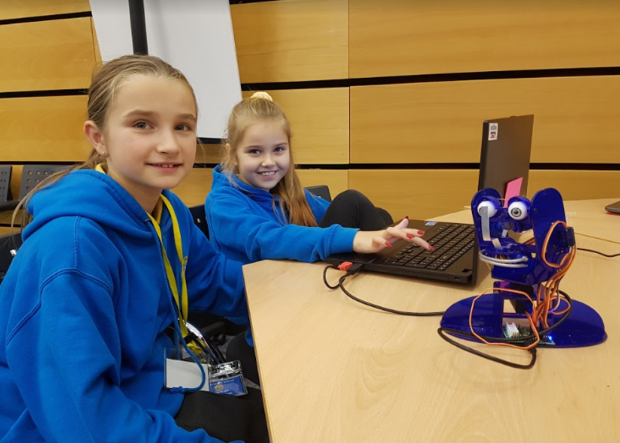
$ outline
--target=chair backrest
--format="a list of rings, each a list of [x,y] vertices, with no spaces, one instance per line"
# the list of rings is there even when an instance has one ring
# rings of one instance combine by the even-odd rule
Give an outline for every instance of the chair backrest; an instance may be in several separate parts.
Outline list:
[[[60,165],[38,164],[23,165],[22,176],[20,186],[19,200],[22,200],[35,186],[55,172],[61,171],[70,167],[70,165]]]
[[[0,236],[0,284],[5,276],[13,259],[22,243],[21,232],[12,234],[8,234]]]
[[[331,202],[331,196],[329,188],[327,185],[319,185],[315,186],[312,186],[304,188],[309,191],[312,194],[316,196],[320,197],[329,202]]]
[[[192,215],[194,222],[200,229],[208,239],[209,237],[208,227],[206,217],[205,209],[204,205],[197,205],[189,207],[189,209]]]
[[[0,167],[0,202],[6,202],[12,199],[10,188],[10,182],[12,169],[12,165],[4,165]]]

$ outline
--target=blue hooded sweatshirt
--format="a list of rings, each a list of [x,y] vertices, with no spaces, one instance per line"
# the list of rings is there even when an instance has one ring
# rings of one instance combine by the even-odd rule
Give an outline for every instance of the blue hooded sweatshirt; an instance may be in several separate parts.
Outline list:
[[[325,228],[300,226],[281,222],[287,218],[282,216],[276,199],[275,212],[271,193],[247,185],[237,177],[231,174],[234,185],[229,181],[229,174],[223,173],[220,165],[213,169],[213,182],[211,191],[206,198],[205,207],[211,242],[220,251],[224,253],[230,258],[247,264],[266,259],[287,259],[305,262],[313,262],[324,259],[331,254],[349,252],[353,251],[353,239],[358,230],[335,225]],[[306,198],[318,224],[322,219],[330,202],[328,202],[305,191]]]
[[[106,174],[90,170],[71,172],[55,184],[35,194],[27,208],[35,218],[23,231],[23,242],[0,288],[0,442],[202,442],[220,442],[201,430],[189,432],[177,426],[173,418],[180,408],[184,395],[164,388],[164,349],[173,346],[165,331],[176,319],[173,297],[166,276],[160,243],[149,217],[135,199]],[[181,231],[190,307],[194,310],[204,310],[220,315],[247,316],[240,264],[228,260],[214,249],[195,225],[187,207],[171,192],[163,191],[174,207]],[[160,225],[167,253],[180,282],[180,265],[175,250],[169,214],[164,209]]]

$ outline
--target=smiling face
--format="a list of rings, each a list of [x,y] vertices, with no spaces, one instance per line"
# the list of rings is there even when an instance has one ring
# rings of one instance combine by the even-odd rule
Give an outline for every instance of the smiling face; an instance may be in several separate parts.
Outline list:
[[[176,187],[190,172],[194,164],[196,152],[196,132],[197,110],[192,92],[185,83],[176,79],[142,75],[134,75],[121,85],[106,116],[105,128],[99,128],[91,120],[85,123],[85,133],[98,153],[107,158],[108,175],[114,179],[134,197],[146,211],[152,212],[162,190]]]
[[[236,150],[236,166],[238,170],[240,180],[254,187],[268,192],[276,186],[284,177],[290,166],[289,140],[281,124],[270,122],[259,122],[248,127]]]

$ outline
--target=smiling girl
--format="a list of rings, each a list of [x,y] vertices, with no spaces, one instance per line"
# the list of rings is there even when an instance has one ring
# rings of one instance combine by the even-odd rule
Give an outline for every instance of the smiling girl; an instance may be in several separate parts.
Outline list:
[[[303,189],[295,170],[291,142],[291,129],[286,115],[267,93],[259,92],[235,105],[229,118],[223,163],[214,169],[212,190],[207,196],[205,207],[211,240],[215,247],[231,258],[247,263],[265,259],[289,259],[307,262],[323,260],[331,254],[349,252],[372,253],[391,246],[393,241],[400,239],[421,245],[428,249],[429,245],[421,238],[422,231],[407,228],[408,220],[404,219],[393,227],[388,227],[390,221],[365,197],[357,191],[346,191],[335,198],[331,204]]]
[[[241,398],[198,391],[207,381],[203,372],[202,383],[165,389],[165,351],[182,340],[188,309],[246,317],[241,266],[215,250],[194,223],[188,208],[169,189],[179,185],[193,167],[196,148],[197,103],[192,88],[183,74],[157,57],[148,56],[125,56],[106,63],[94,76],[89,90],[88,117],[83,130],[93,149],[88,161],[43,182],[28,195],[24,204],[32,220],[23,231],[23,243],[0,288],[0,439],[4,442],[193,442],[208,443],[249,438],[253,441],[269,441],[259,391]]]

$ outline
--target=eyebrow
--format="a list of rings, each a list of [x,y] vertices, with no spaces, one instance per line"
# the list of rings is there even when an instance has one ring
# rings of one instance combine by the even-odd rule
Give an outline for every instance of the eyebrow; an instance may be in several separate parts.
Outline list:
[[[137,109],[128,112],[123,115],[124,118],[139,117],[150,117],[158,115],[156,112],[144,110]],[[176,117],[183,119],[188,119],[192,121],[197,121],[197,117],[194,114],[188,113],[184,114],[181,114]]]

